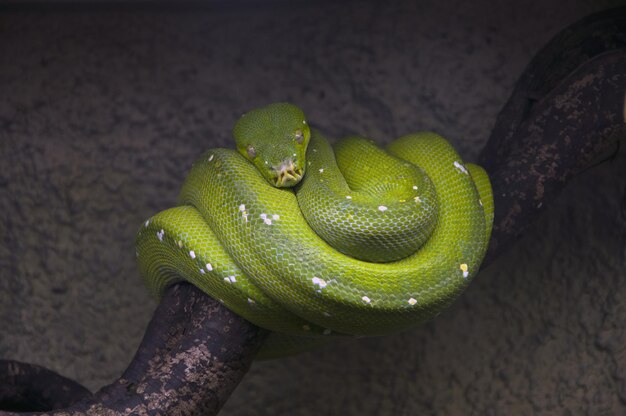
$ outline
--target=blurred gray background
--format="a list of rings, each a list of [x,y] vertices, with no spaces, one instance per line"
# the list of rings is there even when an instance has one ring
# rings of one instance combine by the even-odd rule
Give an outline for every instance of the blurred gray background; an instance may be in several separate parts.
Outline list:
[[[301,105],[312,123],[334,138],[355,131],[383,142],[414,130],[433,129],[451,140],[468,161],[475,160],[515,82],[533,55],[558,31],[587,14],[625,3],[621,1],[440,1],[346,2],[281,1],[207,2],[205,6],[117,6],[4,9],[0,15],[0,356],[45,365],[95,390],[119,376],[132,357],[156,303],[145,290],[135,267],[134,234],[142,220],[174,204],[179,186],[195,158],[209,147],[232,146],[229,132],[238,115],[253,107],[285,99]],[[580,175],[515,247],[481,273],[460,300],[433,322],[397,336],[340,342],[293,358],[255,364],[221,413],[225,415],[259,415],[572,414],[613,415],[626,413],[626,223],[621,205],[626,185],[626,153],[623,149],[614,160]]]

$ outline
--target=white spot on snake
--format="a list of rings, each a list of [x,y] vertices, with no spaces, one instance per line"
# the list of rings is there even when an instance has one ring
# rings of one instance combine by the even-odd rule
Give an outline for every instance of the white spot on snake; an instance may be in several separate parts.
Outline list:
[[[204,269],[199,269],[199,270],[201,274],[205,274],[206,273]]]
[[[268,225],[272,225],[272,220],[269,218],[265,218],[264,221],[264,223]]]
[[[259,215],[260,218],[264,220],[267,219],[267,214],[263,213]]]
[[[417,300],[411,297],[408,301],[408,303],[412,306],[416,304],[417,302]]]
[[[454,165],[456,169],[465,174],[469,174],[468,170],[462,164],[457,161],[454,161]]]
[[[417,185],[413,185],[412,189],[415,190],[419,189],[418,188]]]
[[[323,167],[322,169],[321,167],[319,170],[319,173],[323,173],[324,171]]]
[[[215,155],[211,154],[208,159],[208,162],[211,162],[213,160],[214,156]]]
[[[324,335],[330,335],[332,331],[329,329],[325,329],[323,332]]]
[[[368,296],[364,296],[363,295],[362,300],[365,302],[369,304],[371,301],[371,300]]]
[[[208,271],[212,271],[213,269],[212,265],[210,264],[212,263],[207,263],[206,266],[205,266]]]
[[[378,210],[382,212],[386,211],[388,208],[385,206],[382,205],[378,207]]]
[[[245,204],[240,204],[238,208],[242,215],[242,219],[243,218],[245,222],[248,222],[248,211],[247,213]]]
[[[329,313],[324,311],[323,314],[325,317],[330,317],[333,316]]]
[[[483,206],[483,203],[481,199],[478,200],[478,201],[481,207]]]
[[[346,199],[352,199],[352,198],[349,194],[348,196],[347,194]]]
[[[313,152],[317,152],[317,149],[313,148],[315,149],[312,149]]]
[[[146,228],[147,226],[148,228],[150,221],[149,220],[146,220],[144,224]]]
[[[254,300],[248,297],[247,300],[250,305],[252,305],[256,303]]]
[[[272,217],[273,220],[277,220],[281,218],[280,217],[278,214],[273,214]]]
[[[420,197],[419,196],[415,196],[417,197],[414,197],[414,201],[417,203],[421,203],[422,201]]]
[[[196,257],[195,253],[192,249],[189,253],[190,257],[193,259],[197,258]]]
[[[303,330],[308,331],[310,330],[310,326],[308,325],[303,325],[302,328]]]
[[[177,243],[180,249],[181,248],[183,247],[183,242],[180,240],[179,239]]]
[[[462,264],[460,264],[459,268],[463,273],[463,277],[466,278],[469,276],[468,265],[464,263]]]
[[[312,279],[312,283],[315,285],[320,286],[318,287],[322,288],[326,287],[327,283],[326,281],[318,277],[313,277]]]
[[[305,120],[303,120],[302,123],[306,125],[307,124]]]
[[[542,206],[542,202],[540,202],[537,206],[537,207],[539,210]]]
[[[233,274],[232,276],[225,277],[224,280],[224,281],[232,283],[235,283],[236,282],[236,278]]]
[[[157,236],[160,241],[163,241],[164,234],[164,230],[162,229],[156,233]]]

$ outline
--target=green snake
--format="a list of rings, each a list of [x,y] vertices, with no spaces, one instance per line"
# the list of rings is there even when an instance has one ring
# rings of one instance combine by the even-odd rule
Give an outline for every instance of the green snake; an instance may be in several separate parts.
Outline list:
[[[237,121],[233,130],[237,150],[220,148],[208,150],[195,162],[183,184],[177,207],[165,210],[147,220],[137,233],[136,249],[140,271],[148,287],[157,297],[172,283],[187,280],[254,324],[273,331],[259,355],[264,358],[288,354],[335,335],[372,336],[408,329],[437,315],[459,295],[476,274],[487,249],[494,211],[490,182],[482,167],[464,163],[447,140],[432,132],[409,134],[393,141],[384,150],[366,138],[354,136],[340,140],[332,147],[320,132],[311,129],[301,109],[289,103],[276,103],[248,112]]]

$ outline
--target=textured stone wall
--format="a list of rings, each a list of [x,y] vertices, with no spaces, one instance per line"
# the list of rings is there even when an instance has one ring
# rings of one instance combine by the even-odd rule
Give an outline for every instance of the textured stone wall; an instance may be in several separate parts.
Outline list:
[[[0,357],[39,363],[96,389],[119,375],[131,359],[156,302],[146,293],[135,267],[133,240],[138,225],[151,215],[174,204],[178,188],[195,157],[209,147],[230,146],[230,130],[238,115],[253,107],[284,99],[301,105],[313,123],[331,137],[356,132],[384,141],[413,130],[432,129],[448,137],[469,161],[476,158],[515,81],[535,52],[562,28],[589,13],[625,3],[616,1],[434,1],[324,2],[214,4],[202,10],[85,10],[0,12]],[[460,300],[433,322],[397,336],[338,342],[311,353],[278,361],[256,363],[226,406],[223,415],[313,414],[618,414],[626,412],[626,217],[623,198],[626,187],[626,152],[622,149],[613,160],[581,175],[513,249],[482,272]]]

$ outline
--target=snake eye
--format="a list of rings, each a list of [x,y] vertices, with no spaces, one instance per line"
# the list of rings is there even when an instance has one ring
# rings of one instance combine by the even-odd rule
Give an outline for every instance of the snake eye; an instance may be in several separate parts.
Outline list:
[[[302,144],[303,142],[304,137],[302,131],[299,129],[295,131],[295,138],[298,144]]]
[[[247,153],[250,158],[255,158],[256,156],[256,152],[255,148],[251,145],[248,145],[247,148]]]

